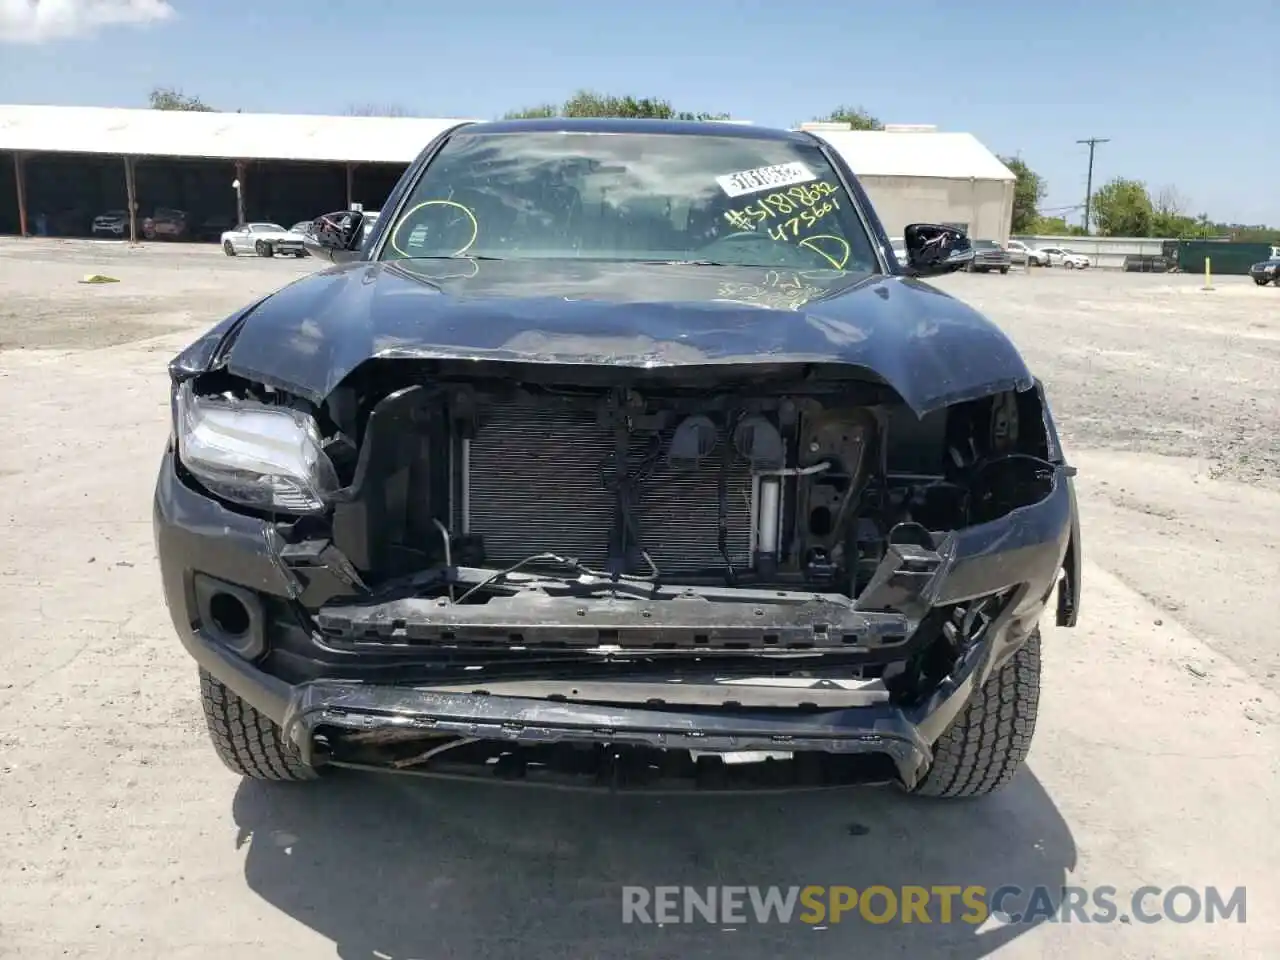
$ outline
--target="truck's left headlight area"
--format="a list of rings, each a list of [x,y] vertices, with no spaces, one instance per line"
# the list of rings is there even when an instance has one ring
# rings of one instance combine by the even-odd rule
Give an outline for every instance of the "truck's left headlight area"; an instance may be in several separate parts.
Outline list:
[[[229,501],[263,511],[310,515],[324,511],[339,483],[333,463],[324,451],[319,426],[311,415],[291,408],[222,396],[197,396],[190,379],[177,386],[174,398],[174,415],[178,457],[184,468],[213,494]]]

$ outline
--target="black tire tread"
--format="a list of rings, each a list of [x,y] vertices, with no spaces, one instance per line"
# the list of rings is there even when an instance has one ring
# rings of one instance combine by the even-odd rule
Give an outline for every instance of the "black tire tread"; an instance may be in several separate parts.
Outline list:
[[[302,761],[296,746],[285,738],[280,727],[243,700],[202,668],[199,675],[202,706],[211,741],[220,759],[232,772],[258,780],[299,782],[317,779],[318,771]]]
[[[1003,665],[972,698],[935,745],[933,766],[912,792],[922,796],[942,798],[978,797],[989,794],[1007,785],[1013,778],[1029,753],[1037,718],[1040,695],[1041,661],[1041,639],[1038,627],[1010,660]]]

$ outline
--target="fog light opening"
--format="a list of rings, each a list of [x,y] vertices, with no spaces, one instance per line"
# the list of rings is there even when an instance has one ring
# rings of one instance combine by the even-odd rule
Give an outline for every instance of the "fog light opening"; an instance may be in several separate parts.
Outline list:
[[[209,601],[209,613],[211,621],[218,631],[230,638],[240,638],[247,634],[251,626],[251,616],[245,605],[240,599],[229,593],[220,591],[213,594]]]

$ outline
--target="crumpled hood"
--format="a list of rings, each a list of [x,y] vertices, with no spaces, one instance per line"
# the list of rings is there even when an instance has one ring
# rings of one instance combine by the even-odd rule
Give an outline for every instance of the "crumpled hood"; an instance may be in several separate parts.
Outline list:
[[[640,367],[737,365],[755,363],[835,363],[860,368],[886,381],[918,415],[963,400],[1032,385],[1033,379],[1014,345],[1001,330],[968,305],[922,282],[896,277],[779,269],[606,262],[581,260],[447,261],[352,262],[313,274],[283,288],[251,309],[222,352],[228,371],[321,402],[354,369],[370,358],[465,359]]]

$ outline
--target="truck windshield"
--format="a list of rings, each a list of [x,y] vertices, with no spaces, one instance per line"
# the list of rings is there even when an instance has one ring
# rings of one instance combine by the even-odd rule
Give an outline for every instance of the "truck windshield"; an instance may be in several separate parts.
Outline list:
[[[852,202],[821,150],[810,144],[744,137],[677,134],[525,132],[456,135],[429,164],[382,245],[379,257],[384,260],[454,257],[529,258],[583,258],[622,261],[670,261],[867,272],[878,270],[874,249]]]

